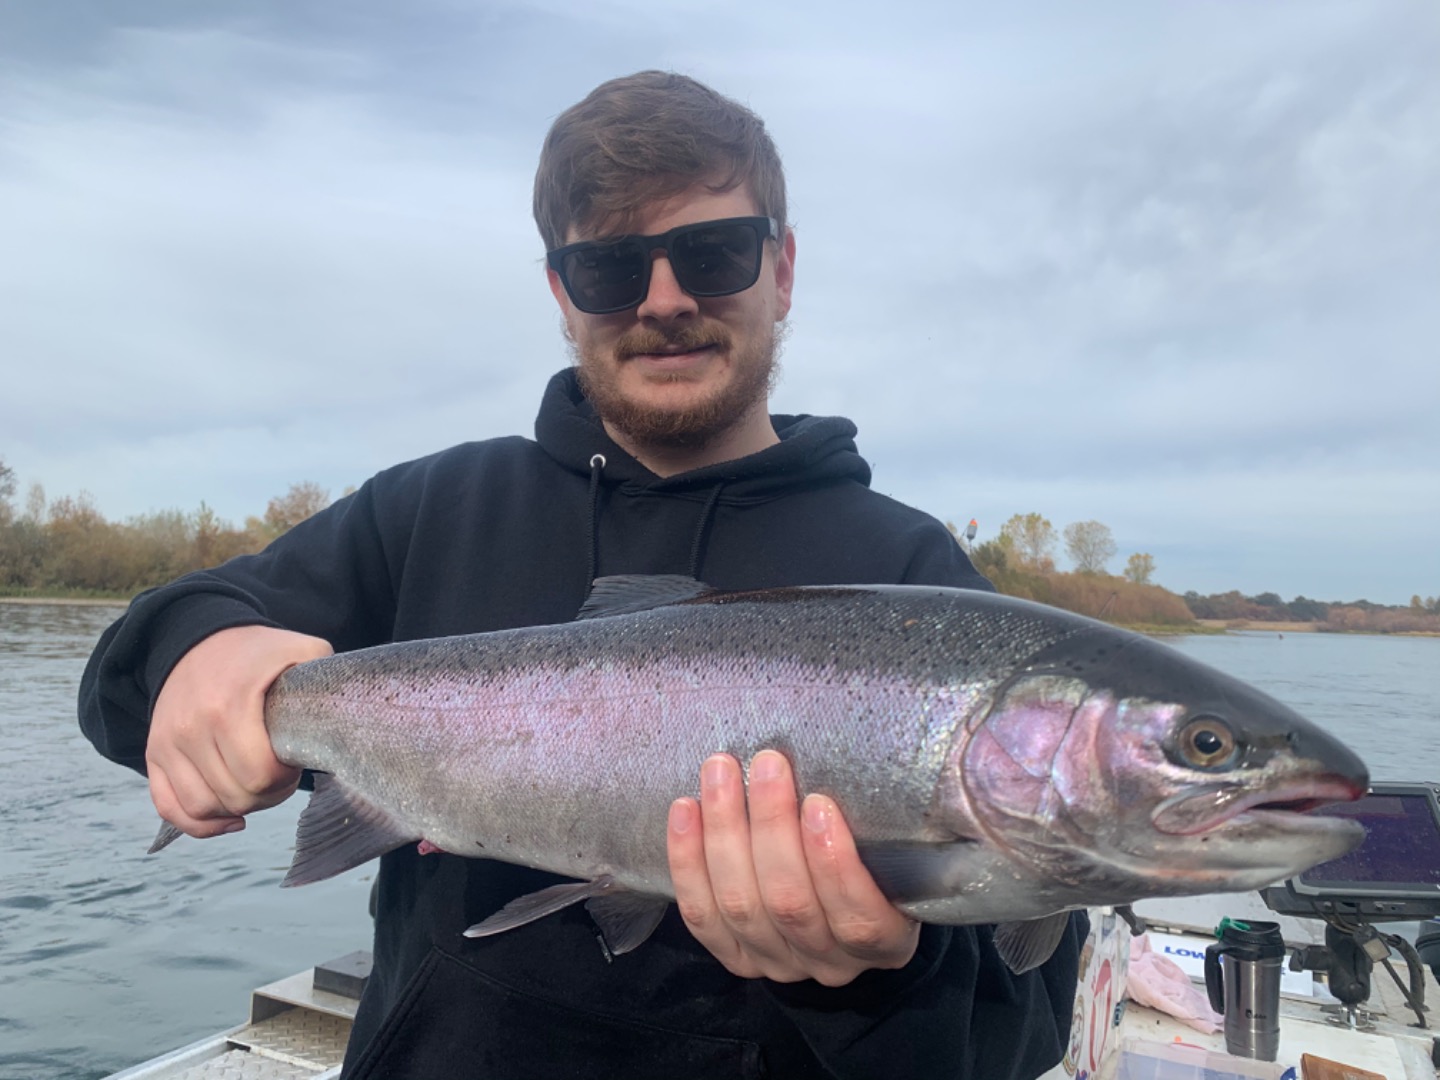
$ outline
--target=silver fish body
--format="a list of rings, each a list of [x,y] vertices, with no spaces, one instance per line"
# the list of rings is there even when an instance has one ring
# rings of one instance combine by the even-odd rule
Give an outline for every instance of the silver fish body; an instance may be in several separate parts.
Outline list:
[[[331,774],[303,816],[290,885],[323,878],[407,841],[423,840],[451,854],[506,860],[579,880],[515,903],[471,932],[495,933],[582,899],[625,949],[643,940],[672,892],[666,861],[666,815],[673,798],[695,794],[699,764],[719,750],[745,761],[762,748],[779,749],[791,760],[799,789],[836,798],[876,879],[902,910],[930,923],[1019,923],[1090,905],[1127,903],[1142,897],[1258,888],[1352,849],[1364,835],[1353,822],[1304,813],[1322,803],[1359,797],[1369,783],[1364,765],[1351,751],[1271,697],[1144,637],[1037,604],[975,591],[905,586],[804,587],[726,594],[675,578],[602,579],[582,619],[570,624],[394,644],[300,664],[275,681],[266,703],[267,727],[280,760]],[[1034,966],[1048,951],[1014,947],[1012,966]]]

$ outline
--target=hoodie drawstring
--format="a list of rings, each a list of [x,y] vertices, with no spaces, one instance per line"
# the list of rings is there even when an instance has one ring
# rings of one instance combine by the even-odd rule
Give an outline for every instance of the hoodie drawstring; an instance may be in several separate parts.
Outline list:
[[[601,474],[607,463],[606,458],[598,452],[590,458],[589,503],[590,518],[588,540],[588,581],[592,586],[598,572],[598,548],[600,485]],[[694,534],[690,555],[689,573],[692,578],[699,579],[705,536],[724,486],[723,480],[712,489],[704,505]]]
[[[714,510],[724,486],[722,481],[713,488],[703,508],[695,533],[692,545],[689,570],[690,577],[699,581],[702,555],[702,546],[707,528],[713,516]]]
[[[589,487],[590,518],[588,542],[588,556],[587,597],[598,572],[599,487],[601,473],[607,463],[604,456],[597,453],[592,456],[589,463],[591,469]]]

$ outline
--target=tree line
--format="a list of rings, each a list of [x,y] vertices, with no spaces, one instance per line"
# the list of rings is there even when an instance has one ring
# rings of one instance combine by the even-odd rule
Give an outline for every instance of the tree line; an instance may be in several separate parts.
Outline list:
[[[1203,596],[1193,591],[1185,592],[1183,599],[1198,619],[1252,623],[1280,623],[1291,622],[1314,623],[1320,628],[1338,631],[1391,633],[1440,631],[1440,596],[1425,598],[1415,594],[1408,606],[1386,606],[1363,600],[1344,602],[1323,602],[1300,595],[1288,602],[1271,591],[1248,597],[1233,591]]]
[[[1095,520],[1071,523],[1059,532],[1041,513],[1014,514],[1004,524],[996,537],[968,549],[973,562],[1003,593],[1032,599],[1094,617],[1130,624],[1178,627],[1201,620],[1237,623],[1306,623],[1330,631],[1392,633],[1440,633],[1440,596],[1413,596],[1408,606],[1388,606],[1361,600],[1345,603],[1315,601],[1300,595],[1288,603],[1271,591],[1251,597],[1236,591],[1205,596],[1190,590],[1181,597],[1153,583],[1155,559],[1149,552],[1130,553],[1120,575],[1111,575],[1107,568],[1119,551],[1109,527]],[[1055,555],[1061,542],[1075,569],[1068,573],[1056,570]],[[951,523],[950,530],[963,545],[960,531]]]
[[[1131,553],[1121,575],[1109,575],[1107,567],[1119,551],[1109,527],[1095,520],[1072,523],[1059,532],[1041,513],[1015,514],[1003,524],[997,536],[967,549],[974,565],[1004,594],[1034,600],[1081,614],[1133,626],[1180,629],[1195,624],[1195,617],[1180,597],[1153,583],[1156,562],[1150,553]],[[1064,547],[1076,569],[1064,573],[1056,569],[1055,554],[1063,536]],[[952,523],[951,530],[959,540],[961,535]]]
[[[88,493],[49,500],[40,484],[32,484],[22,502],[17,499],[18,482],[13,470],[0,460],[0,594],[128,597],[191,571],[215,565],[237,555],[258,552],[279,535],[329,504],[329,493],[313,482],[296,483],[284,494],[271,499],[262,515],[249,517],[240,528],[219,518],[203,501],[195,511],[167,510],[132,517],[122,522],[107,521]]]
[[[299,522],[330,505],[329,493],[313,482],[296,483],[239,527],[221,519],[203,501],[195,511],[163,510],[112,523],[103,516],[87,493],[50,500],[40,485],[34,483],[20,500],[16,474],[0,459],[0,595],[127,597],[190,572],[258,551]],[[993,538],[966,548],[976,566],[1001,592],[1115,622],[1160,628],[1194,626],[1198,619],[1235,623],[1309,622],[1324,630],[1383,632],[1440,632],[1440,597],[1414,597],[1408,607],[1389,607],[1362,600],[1347,603],[1321,602],[1299,596],[1287,603],[1274,592],[1245,597],[1237,591],[1204,596],[1192,591],[1179,596],[1154,583],[1155,559],[1149,552],[1131,552],[1118,576],[1107,570],[1119,551],[1109,527],[1093,520],[1072,523],[1058,531],[1042,514],[1014,514]],[[1055,557],[1061,542],[1075,569],[1069,573],[1056,570]],[[966,543],[960,531],[951,525],[958,543]]]

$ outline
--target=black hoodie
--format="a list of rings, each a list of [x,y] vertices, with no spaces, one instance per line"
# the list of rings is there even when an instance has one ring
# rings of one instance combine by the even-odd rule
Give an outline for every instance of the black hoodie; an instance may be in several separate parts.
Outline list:
[[[835,583],[918,583],[989,589],[944,527],[932,518],[868,489],[870,470],[854,447],[855,426],[840,418],[773,416],[780,443],[747,458],[659,479],[609,439],[569,370],[551,379],[536,421],[536,442],[514,437],[464,445],[381,472],[355,493],[288,532],[265,550],[140,595],[97,645],[80,688],[80,726],[104,755],[143,772],[149,712],[170,669],[195,643],[224,628],[265,624],[323,637],[339,651],[395,641],[568,621],[575,616],[594,577],[615,574],[690,574],[724,589]],[[468,940],[460,932],[513,899],[561,879],[498,862],[419,853],[409,844],[381,859],[373,971],[352,1035],[345,1077],[656,1077],[972,1077],[978,1080],[1034,1077],[1059,1060],[1067,1041],[1084,920],[1077,916],[1054,958],[1038,971],[1016,977],[999,962],[985,927],[924,927],[915,959],[900,971],[870,971],[840,989],[733,977],[692,938],[672,908],[649,942],[612,962],[601,952],[589,915],[579,906],[496,937]]]

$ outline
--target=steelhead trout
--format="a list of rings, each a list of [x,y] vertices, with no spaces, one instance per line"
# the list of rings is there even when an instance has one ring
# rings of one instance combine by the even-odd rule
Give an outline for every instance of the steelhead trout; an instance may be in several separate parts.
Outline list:
[[[381,646],[303,663],[279,676],[266,697],[266,725],[279,760],[323,773],[301,818],[287,886],[325,879],[406,843],[525,865],[577,879],[516,900],[466,932],[474,937],[497,933],[585,900],[614,954],[634,949],[652,932],[673,895],[666,855],[666,816],[673,798],[695,794],[700,762],[719,750],[746,761],[763,748],[788,756],[801,793],[821,792],[837,800],[877,883],[901,910],[927,923],[996,923],[1000,955],[1018,972],[1048,958],[1072,909],[1163,896],[1260,888],[1352,849],[1364,836],[1358,823],[1305,812],[1365,793],[1366,766],[1346,747],[1264,693],[1145,637],[1035,603],[976,591],[914,586],[800,587],[723,594],[685,577],[601,578],[577,622]]]

